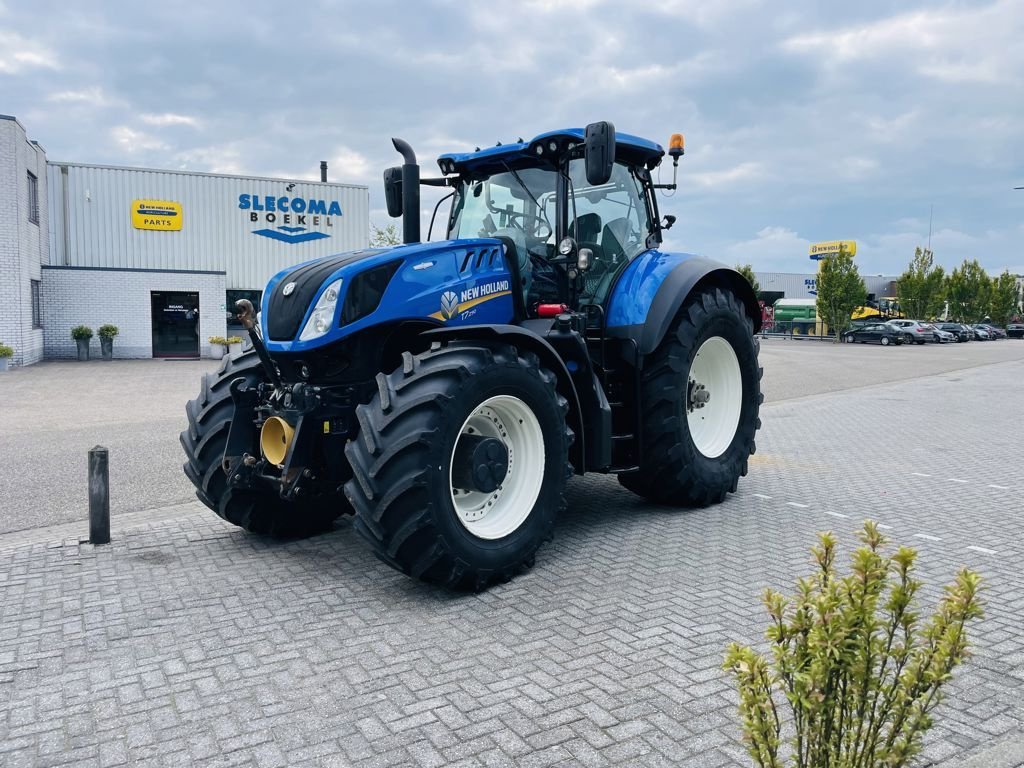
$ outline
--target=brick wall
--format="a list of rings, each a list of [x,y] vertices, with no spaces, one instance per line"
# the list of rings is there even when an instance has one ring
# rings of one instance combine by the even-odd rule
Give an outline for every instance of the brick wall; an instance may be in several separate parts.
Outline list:
[[[147,358],[152,356],[151,291],[186,291],[199,293],[200,320],[199,333],[201,356],[209,356],[208,336],[226,336],[225,310],[225,274],[219,273],[140,271],[52,266],[42,268],[42,301],[45,356],[49,358],[74,358],[77,354],[76,342],[70,336],[71,327],[87,324],[95,333],[101,324],[112,323],[120,329],[113,346],[114,358]],[[91,356],[99,357],[99,339],[95,335],[91,342]]]
[[[45,151],[37,144],[30,142],[23,127],[12,117],[0,115],[0,342],[14,348],[13,365],[25,365],[41,360],[43,353],[43,331],[32,326],[31,280],[41,280],[41,264],[47,260],[49,247]],[[29,220],[29,195],[27,175],[31,171],[38,179],[38,224]]]

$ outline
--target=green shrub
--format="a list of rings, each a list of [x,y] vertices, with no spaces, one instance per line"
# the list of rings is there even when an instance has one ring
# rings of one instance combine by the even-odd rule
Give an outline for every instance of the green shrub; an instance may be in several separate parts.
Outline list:
[[[242,338],[238,336],[231,336],[226,339],[227,344],[242,344]]]
[[[105,324],[100,326],[97,333],[102,338],[112,338],[118,335],[119,331],[117,326],[110,324]]]
[[[850,576],[837,577],[834,564],[836,541],[831,533],[819,534],[819,544],[812,549],[817,570],[813,576],[799,580],[792,599],[770,589],[762,597],[772,622],[766,634],[771,646],[771,659],[735,642],[728,647],[724,666],[735,678],[740,696],[739,710],[749,753],[760,768],[883,768],[903,767],[920,750],[923,733],[932,725],[931,713],[942,698],[940,690],[956,666],[969,656],[966,623],[981,616],[980,575],[963,568],[946,590],[934,614],[922,623],[913,601],[921,585],[912,575],[917,552],[902,546],[890,557],[881,552],[885,541],[874,522],[867,521],[859,536],[863,544],[852,556]],[[781,703],[788,703],[795,735],[787,754],[780,753]]]
[[[12,347],[0,343],[0,358],[9,358],[13,357],[14,351]]]
[[[93,335],[93,329],[84,325],[75,326],[71,331],[71,335],[73,339],[78,340],[84,339],[87,340],[91,339]]]
[[[208,338],[208,342],[212,345],[216,345],[227,346],[229,340],[224,337],[220,336],[212,336]]]

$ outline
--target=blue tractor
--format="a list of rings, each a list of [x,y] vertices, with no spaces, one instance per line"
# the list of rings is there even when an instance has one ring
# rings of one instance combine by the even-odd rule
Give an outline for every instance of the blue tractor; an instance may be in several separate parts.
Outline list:
[[[353,526],[379,559],[410,576],[456,589],[481,590],[532,566],[539,547],[550,538],[570,475],[614,473],[625,488],[658,504],[698,507],[723,501],[746,473],[760,423],[759,306],[749,283],[737,271],[705,258],[658,249],[675,217],[659,215],[656,190],[676,185],[656,183],[652,174],[666,155],[662,147],[602,122],[467,153],[441,155],[438,178],[422,178],[411,146],[395,139],[404,164],[384,172],[388,213],[403,217],[403,245],[338,254],[281,271],[265,287],[260,316],[246,300],[236,307],[254,347],[204,378],[199,397],[188,403],[184,469],[201,501],[226,520],[258,534],[291,537],[328,529],[340,514],[354,514]],[[448,188],[447,240],[420,242],[420,185]],[[668,152],[675,168],[683,151],[682,136],[675,134]]]

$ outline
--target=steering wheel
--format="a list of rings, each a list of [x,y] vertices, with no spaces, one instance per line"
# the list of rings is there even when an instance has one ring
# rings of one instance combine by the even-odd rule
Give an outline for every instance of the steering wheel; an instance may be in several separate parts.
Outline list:
[[[504,211],[503,213],[509,217],[509,225],[515,226],[521,230],[526,234],[532,237],[544,240],[551,236],[552,230],[547,220],[540,216],[523,212],[513,211]],[[528,218],[532,223],[532,232],[528,231],[527,224]],[[522,223],[517,223],[516,219],[520,219]]]

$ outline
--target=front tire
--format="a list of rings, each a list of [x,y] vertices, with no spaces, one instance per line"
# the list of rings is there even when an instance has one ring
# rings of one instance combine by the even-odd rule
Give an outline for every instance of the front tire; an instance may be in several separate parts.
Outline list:
[[[541,544],[550,538],[569,472],[568,451],[573,435],[566,425],[567,401],[556,392],[556,379],[532,353],[519,353],[513,346],[483,346],[467,342],[453,342],[417,355],[405,353],[402,367],[387,375],[377,375],[378,392],[369,403],[356,409],[361,432],[345,449],[354,476],[344,489],[355,510],[355,529],[381,560],[409,576],[455,589],[479,591],[530,567]],[[473,445],[481,446],[483,461],[478,465]],[[472,473],[478,469],[485,475],[482,480]]]
[[[885,346],[889,346],[890,341],[888,337],[883,336],[880,340],[881,345]]]
[[[654,502],[680,506],[702,506],[723,501],[727,493],[736,491],[739,477],[747,474],[749,456],[755,452],[755,434],[760,425],[759,408],[764,399],[759,387],[763,371],[758,362],[758,342],[753,336],[753,325],[740,299],[730,291],[712,287],[697,294],[687,301],[665,339],[645,363],[641,387],[644,446],[639,471],[619,474],[619,481],[627,489]]]
[[[350,511],[341,495],[306,500],[302,502],[287,502],[272,492],[230,487],[222,465],[229,429],[235,413],[229,385],[237,378],[244,378],[248,388],[266,380],[256,352],[251,351],[236,357],[224,357],[218,372],[204,374],[199,396],[187,404],[188,427],[178,437],[187,457],[182,469],[195,487],[198,499],[223,519],[252,533],[282,538],[291,538],[310,535],[329,529],[334,520],[344,512]]]

